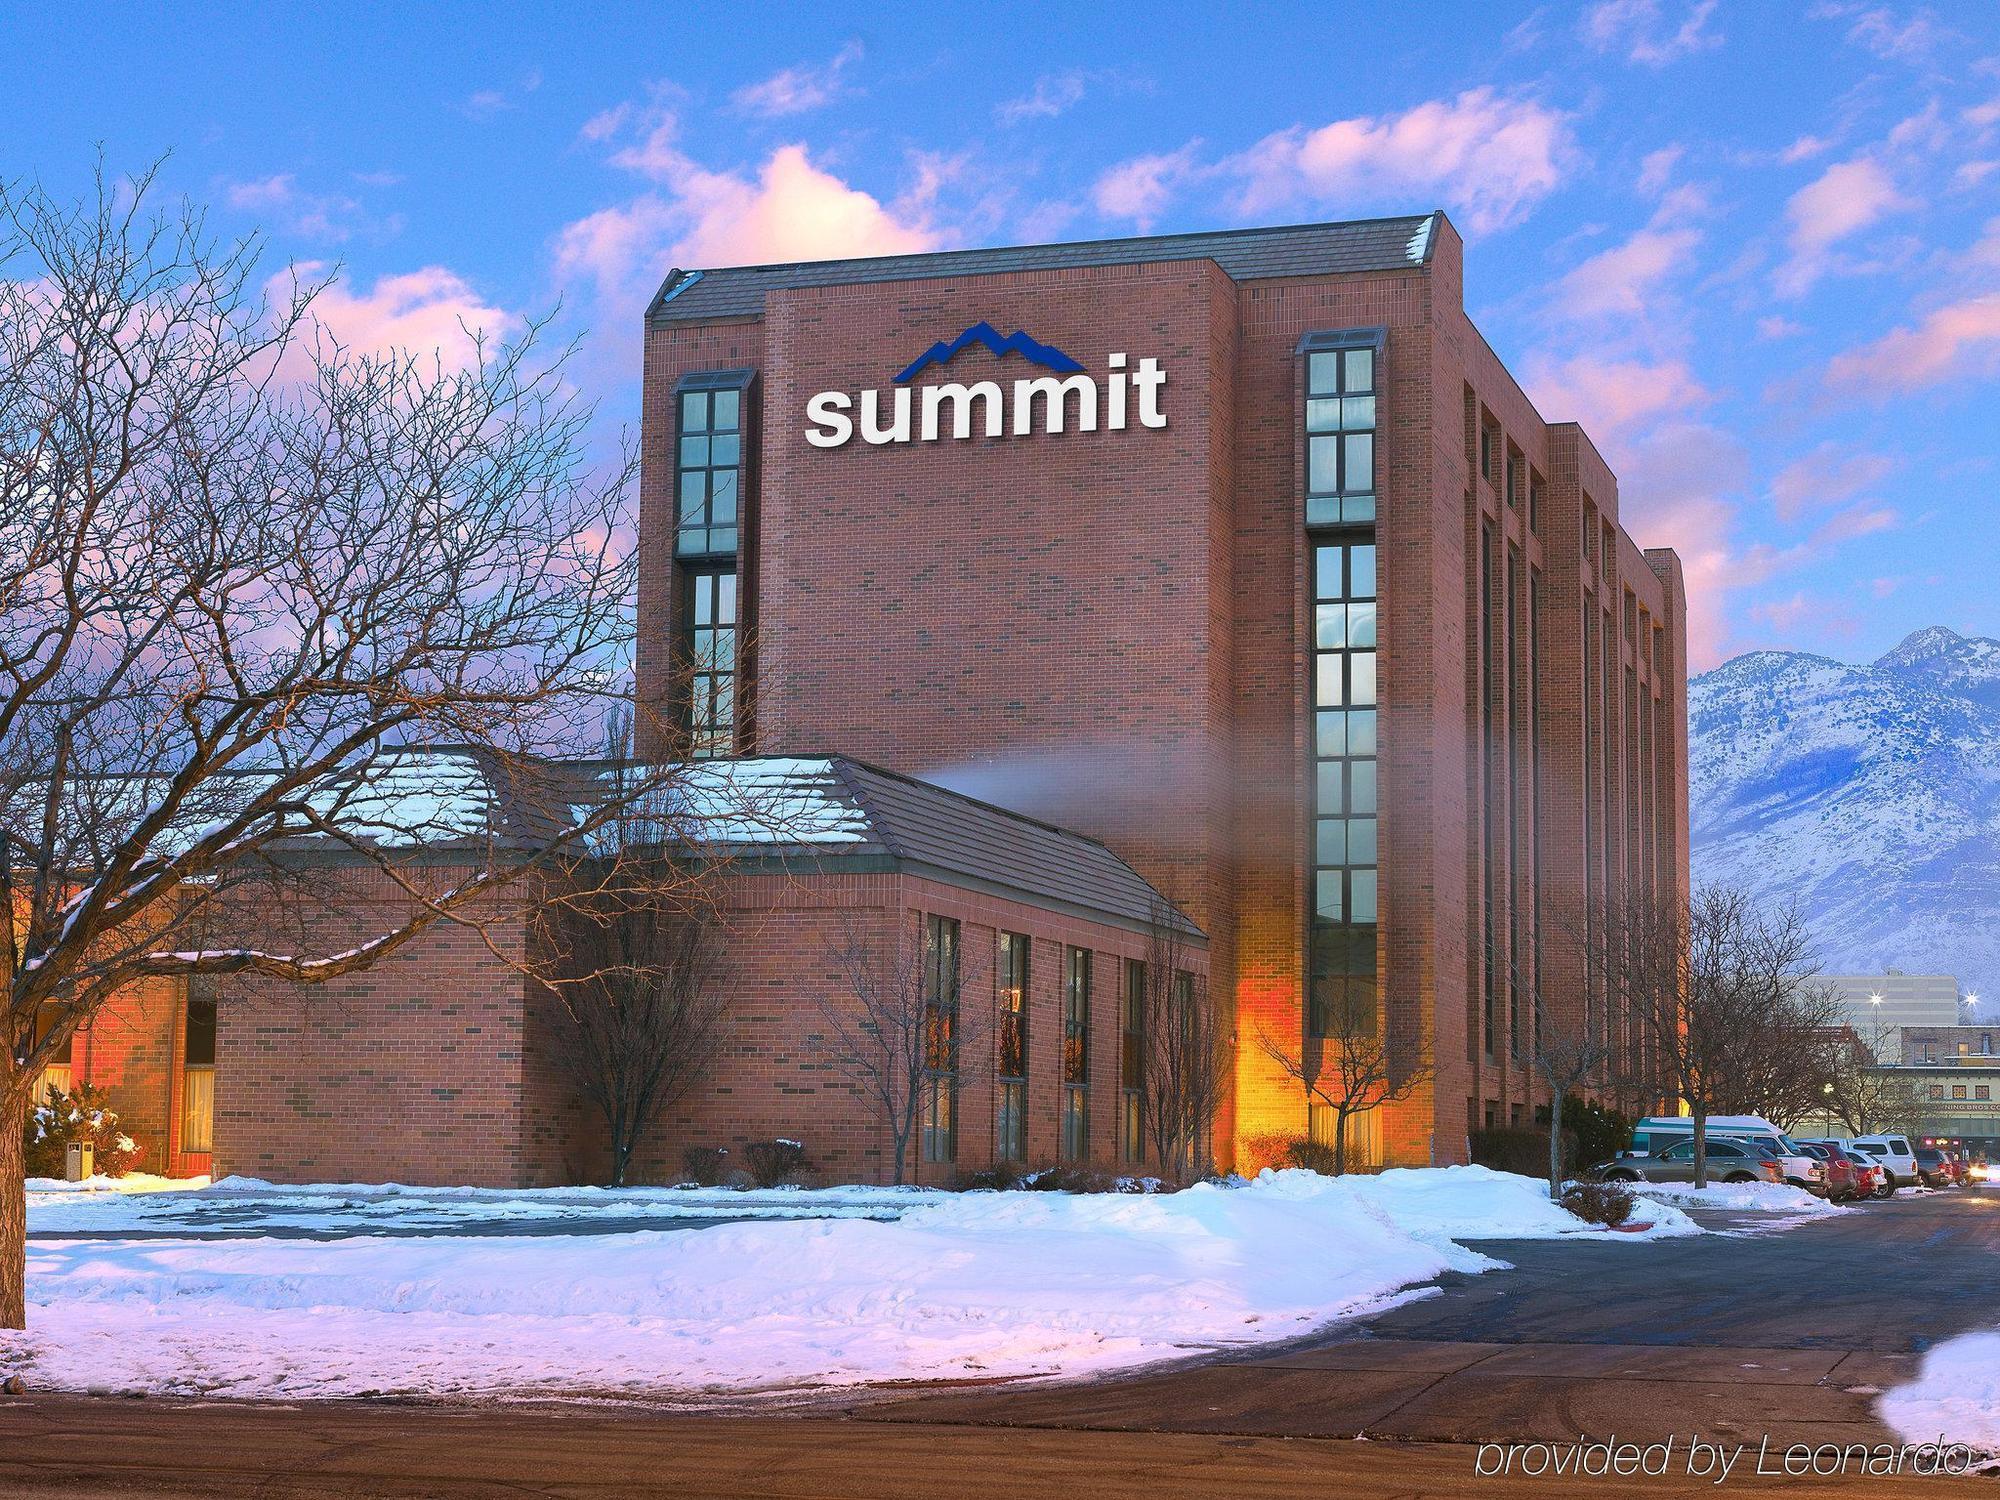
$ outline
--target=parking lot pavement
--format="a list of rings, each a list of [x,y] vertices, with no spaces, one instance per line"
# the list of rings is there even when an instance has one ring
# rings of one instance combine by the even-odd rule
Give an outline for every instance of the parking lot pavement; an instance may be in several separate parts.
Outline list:
[[[1780,1236],[1705,1236],[1640,1245],[1483,1241],[1480,1248],[1517,1268],[1476,1277],[1446,1276],[1438,1293],[1290,1348],[1088,1384],[935,1392],[855,1408],[862,1419],[1458,1442],[1481,1440],[1568,1442],[1581,1434],[1647,1441],[1694,1433],[1726,1441],[1893,1442],[1872,1413],[1875,1394],[1912,1376],[1922,1350],[1963,1330],[2000,1324],[2000,1192],[1977,1190],[1874,1203],[1803,1224]]]
[[[82,1500],[183,1496],[214,1500],[326,1500],[359,1496],[462,1500],[541,1495],[586,1500],[662,1495],[779,1500],[975,1500],[1061,1494],[1111,1500],[1211,1497],[1278,1500],[1327,1495],[1349,1500],[1439,1500],[1474,1493],[1497,1500],[1629,1499],[1714,1492],[1707,1479],[1474,1477],[1475,1449],[1446,1444],[1325,1442],[1159,1431],[1017,1430],[979,1426],[760,1417],[695,1417],[571,1408],[443,1408],[340,1402],[295,1406],[49,1397],[0,1401],[0,1496]],[[1992,1491],[1991,1481],[1914,1478],[1835,1480],[1754,1476],[1745,1469],[1729,1490],[1781,1492],[1789,1500],[1860,1495],[1889,1500]]]

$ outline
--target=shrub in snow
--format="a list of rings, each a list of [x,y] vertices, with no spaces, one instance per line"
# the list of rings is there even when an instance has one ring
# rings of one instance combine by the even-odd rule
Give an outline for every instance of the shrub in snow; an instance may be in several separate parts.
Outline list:
[[[1633,1194],[1621,1184],[1606,1182],[1575,1182],[1566,1188],[1561,1199],[1562,1206],[1578,1218],[1590,1223],[1613,1227],[1623,1224],[1631,1217],[1635,1202]]]
[[[726,1148],[694,1146],[684,1149],[682,1158],[685,1177],[694,1184],[705,1187],[713,1187],[722,1185],[729,1171],[728,1152]]]
[[[1634,1119],[1620,1111],[1570,1095],[1564,1098],[1562,1113],[1562,1123],[1566,1136],[1574,1138],[1575,1147],[1570,1170],[1580,1171],[1613,1158],[1631,1144]]]
[[[968,1190],[996,1190],[1003,1191],[1019,1189],[1025,1185],[1026,1170],[1019,1162],[1003,1161],[983,1169],[969,1173],[961,1180],[961,1186]]]
[[[1307,1138],[1300,1138],[1287,1141],[1282,1152],[1284,1164],[1294,1168],[1315,1172],[1325,1176],[1338,1176],[1335,1148],[1331,1144]]]
[[[1549,1129],[1544,1125],[1537,1127],[1493,1127],[1470,1132],[1469,1143],[1472,1163],[1512,1174],[1547,1179],[1549,1168]],[[1575,1144],[1565,1131],[1563,1158],[1567,1165],[1575,1161]]]
[[[88,1143],[95,1148],[95,1172],[110,1177],[123,1177],[137,1162],[141,1154],[138,1144],[119,1130],[119,1115],[110,1108],[104,1092],[87,1084],[79,1084],[68,1093],[50,1085],[43,1100],[30,1108],[25,1140],[26,1176],[60,1178],[65,1176],[67,1149],[71,1143]]]
[[[810,1169],[804,1145],[796,1140],[776,1139],[751,1143],[745,1150],[750,1175],[756,1186],[764,1188],[802,1186]]]
[[[1095,1166],[1075,1163],[1062,1163],[1036,1171],[1022,1179],[1022,1185],[1034,1191],[1074,1193],[1110,1193],[1140,1190],[1135,1186],[1125,1186],[1131,1179],[1121,1179],[1117,1174]]]

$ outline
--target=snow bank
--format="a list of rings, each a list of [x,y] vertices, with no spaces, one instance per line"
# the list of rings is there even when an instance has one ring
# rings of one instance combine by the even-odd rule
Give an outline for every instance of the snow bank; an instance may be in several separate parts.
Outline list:
[[[693,1231],[544,1236],[30,1242],[28,1334],[0,1336],[0,1365],[18,1364],[32,1385],[261,1396],[728,1391],[897,1379],[1091,1372],[1140,1364],[1197,1349],[1281,1339],[1375,1308],[1447,1270],[1480,1272],[1501,1264],[1453,1242],[1448,1234],[1613,1236],[1579,1228],[1532,1179],[1458,1168],[1336,1180],[1290,1171],[1163,1196],[1002,1193],[900,1195],[910,1206],[892,1223],[859,1218],[733,1224]]]
[[[1724,1211],[1753,1212],[1806,1216],[1842,1213],[1846,1210],[1799,1187],[1773,1182],[1711,1183],[1700,1190],[1687,1183],[1648,1183],[1634,1185],[1647,1198]]]
[[[31,1204],[42,1195],[128,1195],[201,1190],[210,1186],[209,1177],[174,1178],[135,1172],[118,1177],[96,1174],[81,1182],[73,1182],[63,1179],[31,1177],[24,1181]]]
[[[1942,1434],[1946,1443],[1962,1443],[1988,1453],[2000,1453],[2000,1331],[1964,1334],[1933,1347],[1923,1357],[1916,1380],[1886,1392],[1877,1403],[1880,1417],[1907,1443],[1933,1442]]]
[[[1373,1205],[1407,1229],[1463,1240],[1538,1238],[1584,1234],[1603,1235],[1607,1231],[1580,1221],[1547,1196],[1546,1183],[1476,1165],[1438,1169],[1391,1169],[1375,1175],[1338,1179],[1362,1201]],[[1620,1238],[1661,1238],[1702,1232],[1679,1210],[1651,1200],[1650,1186],[1636,1204],[1630,1223],[1653,1225],[1647,1232],[1620,1233]]]

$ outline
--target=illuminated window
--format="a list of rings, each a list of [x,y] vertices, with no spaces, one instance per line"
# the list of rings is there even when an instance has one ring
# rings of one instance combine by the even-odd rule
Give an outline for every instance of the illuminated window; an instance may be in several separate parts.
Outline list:
[[[1026,1161],[1026,1085],[1029,1044],[1029,939],[1022,934],[1000,933],[997,968],[999,1021],[998,1074],[999,1083],[996,1156],[1018,1162]]]
[[[1061,1154],[1067,1160],[1083,1160],[1088,1156],[1089,1134],[1088,1092],[1091,955],[1088,949],[1068,948],[1065,955],[1062,1067]]]
[[[924,919],[924,1016],[923,1027],[925,1090],[922,1106],[921,1131],[923,1159],[929,1162],[947,1163],[956,1159],[958,1073],[959,923],[948,918],[927,914]]]
[[[1145,1160],[1143,1095],[1145,1066],[1145,1030],[1147,967],[1142,960],[1128,959],[1125,965],[1126,982],[1121,1001],[1120,1109],[1119,1130],[1121,1157],[1129,1164]]]
[[[1333,1008],[1345,1004],[1373,1012],[1379,853],[1376,549],[1372,542],[1328,542],[1314,546],[1314,773],[1313,876],[1308,1031],[1318,1037],[1340,1032],[1335,1021],[1350,1016]]]

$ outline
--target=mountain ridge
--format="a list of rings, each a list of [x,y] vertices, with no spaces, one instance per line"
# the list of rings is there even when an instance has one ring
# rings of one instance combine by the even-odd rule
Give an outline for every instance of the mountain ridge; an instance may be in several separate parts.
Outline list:
[[[1914,632],[1871,663],[1846,663],[1814,653],[1767,650],[1745,653],[1689,681],[1692,855],[1697,878],[1742,886],[1767,901],[1798,897],[1829,971],[1871,972],[1886,968],[1955,973],[1967,990],[2000,993],[2000,641],[1931,626]]]

